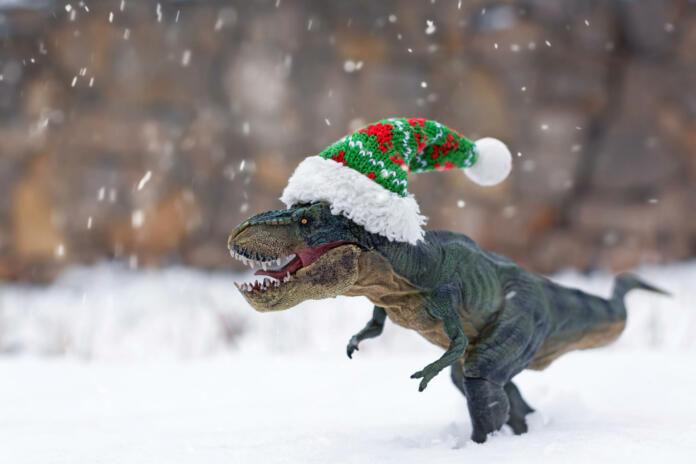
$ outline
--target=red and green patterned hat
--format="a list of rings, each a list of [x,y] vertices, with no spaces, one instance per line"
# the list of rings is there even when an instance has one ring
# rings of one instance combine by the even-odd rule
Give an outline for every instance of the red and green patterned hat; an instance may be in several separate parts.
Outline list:
[[[408,173],[463,168],[468,178],[481,185],[494,185],[504,180],[511,170],[511,154],[500,140],[485,138],[473,142],[434,120],[392,118],[382,120],[348,135],[331,145],[318,155],[306,158],[297,167],[280,199],[289,207],[299,203],[325,201],[329,203],[334,214],[344,215],[371,232],[385,236],[391,240],[415,243],[422,239],[424,232],[422,228],[426,221],[414,197],[407,192]]]

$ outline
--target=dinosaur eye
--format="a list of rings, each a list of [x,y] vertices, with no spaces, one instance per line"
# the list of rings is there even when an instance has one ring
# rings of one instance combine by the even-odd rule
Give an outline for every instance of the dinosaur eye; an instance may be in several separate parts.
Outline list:
[[[300,222],[303,224],[307,224],[308,220],[306,218],[302,218]]]

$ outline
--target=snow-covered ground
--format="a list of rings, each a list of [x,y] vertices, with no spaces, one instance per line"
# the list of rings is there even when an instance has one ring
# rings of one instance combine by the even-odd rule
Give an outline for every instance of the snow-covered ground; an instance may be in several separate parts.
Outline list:
[[[635,352],[587,352],[570,354],[542,373],[521,373],[518,383],[526,399],[538,410],[530,418],[530,433],[517,437],[505,429],[482,446],[468,440],[471,430],[464,401],[444,374],[433,380],[424,393],[417,393],[417,383],[407,377],[432,359],[432,355],[360,354],[352,361],[339,355],[285,356],[225,356],[186,362],[83,363],[72,360],[7,359],[0,361],[0,463],[223,463],[227,464],[278,463],[450,463],[470,462],[553,463],[624,462],[628,463],[693,462],[696,455],[696,401],[693,396],[696,367],[693,356],[657,354],[643,349]]]
[[[0,381],[0,463],[180,463],[336,463],[485,462],[693,462],[696,457],[696,307],[696,263],[636,270],[646,279],[674,293],[671,299],[636,291],[628,297],[629,324],[620,341],[608,348],[567,354],[543,372],[524,372],[517,378],[522,394],[537,411],[530,418],[530,433],[517,438],[506,429],[483,445],[472,444],[465,401],[443,373],[421,394],[409,376],[441,354],[416,334],[388,324],[381,339],[366,341],[352,361],[344,355],[345,342],[368,320],[372,308],[363,298],[310,302],[284,313],[260,314],[249,309],[231,284],[232,275],[180,269],[133,272],[111,264],[69,271],[53,286],[40,288],[12,285],[0,286]],[[556,280],[607,296],[612,281],[606,273],[585,277],[568,271],[555,276]]]

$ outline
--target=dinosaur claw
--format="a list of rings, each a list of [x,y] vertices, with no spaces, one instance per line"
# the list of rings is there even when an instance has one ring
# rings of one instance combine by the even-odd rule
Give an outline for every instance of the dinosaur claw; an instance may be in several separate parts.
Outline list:
[[[429,382],[432,378],[433,377],[424,376],[419,385],[418,391],[421,392],[423,392],[426,388]]]
[[[411,375],[411,378],[417,379],[420,378],[422,379],[419,386],[419,391],[422,392],[426,388],[428,384],[440,371],[436,366],[430,365],[425,368]]]
[[[350,359],[352,359],[352,355],[354,351],[360,351],[356,343],[350,342],[347,347],[347,354]]]

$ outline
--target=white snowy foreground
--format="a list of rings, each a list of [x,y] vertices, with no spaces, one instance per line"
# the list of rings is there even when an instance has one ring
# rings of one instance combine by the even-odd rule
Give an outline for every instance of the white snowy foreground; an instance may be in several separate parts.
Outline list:
[[[88,363],[64,360],[8,359],[0,361],[0,462],[5,463],[333,463],[463,463],[470,462],[553,463],[618,463],[693,462],[696,455],[696,401],[694,397],[696,366],[693,356],[656,354],[643,350],[632,353],[592,352],[570,354],[542,373],[524,373],[518,377],[520,390],[537,411],[530,418],[530,433],[514,437],[507,428],[481,446],[468,440],[471,429],[464,401],[444,374],[433,380],[424,393],[417,393],[417,382],[407,377],[431,360],[432,356],[359,355],[351,361],[340,356],[229,356],[191,362]]]
[[[409,376],[442,354],[415,334],[388,323],[382,338],[365,341],[352,361],[345,356],[345,343],[369,318],[372,306],[361,297],[312,302],[279,314],[258,314],[246,305],[231,284],[232,276],[181,269],[133,272],[111,265],[72,270],[47,289],[7,285],[0,287],[0,375],[0,463],[252,463],[407,463],[509,462],[520,463],[613,462],[696,462],[696,263],[636,270],[647,280],[674,293],[670,299],[635,291],[628,298],[629,323],[624,335],[611,347],[567,354],[543,372],[524,372],[516,379],[524,398],[538,411],[529,417],[530,433],[516,437],[506,428],[481,446],[469,441],[470,427],[465,401],[443,371],[422,394]],[[559,281],[607,296],[612,282],[606,273],[585,277],[569,272],[555,276]]]

